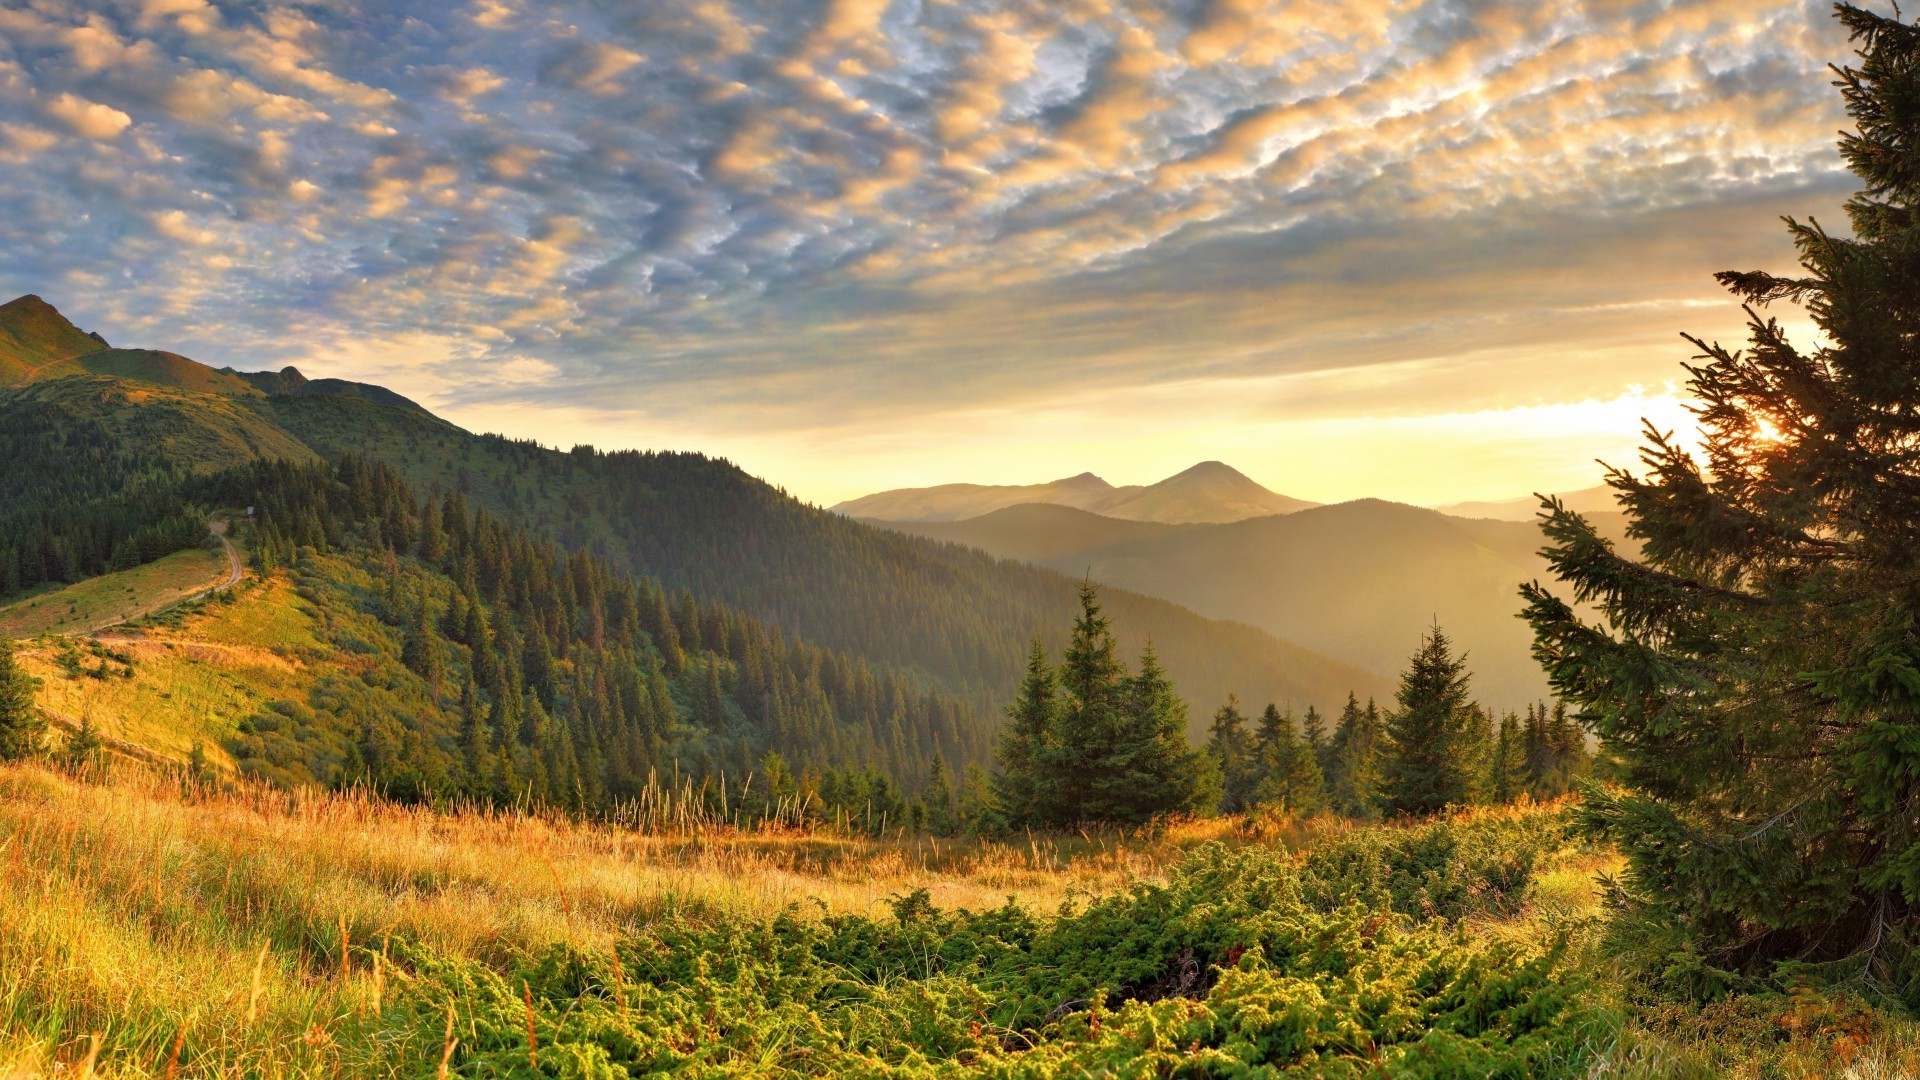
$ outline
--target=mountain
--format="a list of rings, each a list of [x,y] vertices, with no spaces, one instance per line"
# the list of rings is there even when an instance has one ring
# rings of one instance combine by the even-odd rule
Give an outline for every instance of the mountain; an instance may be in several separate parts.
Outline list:
[[[1226,522],[1297,511],[1316,504],[1272,492],[1224,463],[1208,460],[1152,485],[1115,487],[1091,472],[1045,484],[1004,486],[958,484],[887,491],[837,504],[831,510],[854,518],[887,521],[949,521],[964,520],[1020,504],[1045,504],[1071,507],[1122,520],[1171,523]]]
[[[0,482],[0,592],[72,580],[157,556],[204,538],[204,527],[188,529],[197,506],[190,479],[255,461],[355,458],[393,465],[418,492],[455,493],[540,541],[591,554],[615,568],[736,611],[794,639],[856,657],[885,673],[948,692],[965,705],[973,732],[991,731],[1020,674],[1028,642],[1038,637],[1058,649],[1076,610],[1076,577],[998,559],[974,550],[874,528],[798,501],[726,462],[696,454],[566,451],[464,431],[384,388],[305,378],[291,369],[273,373],[219,372],[173,353],[138,353],[139,364],[93,375],[84,362],[109,351],[100,339],[79,332],[42,301],[22,299],[0,314],[0,333],[33,361],[88,345],[38,371],[28,364],[0,392],[0,453],[34,465]],[[1102,596],[1124,647],[1134,653],[1150,638],[1192,708],[1195,730],[1225,695],[1332,707],[1350,690],[1378,694],[1387,685],[1378,674],[1317,654],[1250,626],[1204,618],[1167,601],[1109,588]],[[143,519],[169,523],[163,531],[130,540]]]
[[[1539,497],[1531,495],[1519,498],[1495,501],[1465,502],[1436,507],[1438,511],[1454,517],[1530,522],[1535,521],[1540,509]],[[1605,484],[1557,495],[1570,510],[1584,514],[1607,514],[1617,512],[1616,492]]]
[[[1531,636],[1518,616],[1520,582],[1552,579],[1537,552],[1543,541],[1531,523],[1464,519],[1404,504],[1361,500],[1232,523],[1204,525],[1168,525],[1116,520],[1065,507],[1034,505],[1012,507],[961,522],[884,524],[896,530],[964,545],[1165,599],[1214,618],[1238,620],[1361,668],[1385,673],[1401,670],[1424,629],[1437,620],[1469,655],[1475,692],[1486,704],[1513,708],[1547,693],[1546,682],[1530,654]],[[1592,516],[1601,531],[1622,544],[1623,519],[1617,513]]]

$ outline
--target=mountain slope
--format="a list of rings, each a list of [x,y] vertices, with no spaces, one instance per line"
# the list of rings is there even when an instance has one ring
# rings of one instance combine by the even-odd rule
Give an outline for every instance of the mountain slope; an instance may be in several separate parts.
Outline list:
[[[28,294],[0,306],[0,384],[23,381],[32,371],[63,360],[107,348],[106,340],[79,330],[37,295]]]
[[[1434,508],[1441,512],[1454,517],[1530,522],[1535,521],[1541,507],[1539,499],[1532,495],[1514,499],[1458,503]],[[1593,487],[1570,492],[1559,493],[1558,497],[1570,509],[1581,514],[1610,513],[1619,511],[1615,490],[1602,484]]]
[[[328,453],[353,452],[396,462],[416,484],[441,490],[461,489],[508,519],[567,546],[600,553],[621,567],[727,603],[819,642],[931,679],[995,709],[1017,682],[1029,640],[1038,637],[1057,650],[1074,615],[1077,568],[1062,574],[877,528],[805,505],[723,461],[695,454],[562,452],[491,436],[476,436],[424,414],[409,415],[364,399],[279,397],[269,403],[277,422]],[[1382,693],[1387,684],[1379,674],[1310,651],[1255,628],[1207,619],[1166,601],[1110,588],[1104,598],[1122,644],[1133,653],[1150,638],[1192,707],[1194,729],[1228,692],[1253,700],[1329,706],[1349,692]]]
[[[1104,515],[1125,520],[1170,523],[1230,522],[1303,510],[1316,504],[1271,492],[1238,471],[1218,461],[1207,461],[1125,496],[1088,508]]]
[[[998,485],[952,484],[923,488],[896,489],[845,501],[830,509],[850,517],[910,521],[946,521],[973,517],[1009,506],[1028,503],[1043,503],[1088,509],[1102,504],[1117,494],[1139,492],[1139,487],[1117,488],[1090,472],[1048,483],[1031,485]]]
[[[1115,487],[1090,472],[1046,484],[1005,486],[954,484],[928,488],[898,489],[843,502],[831,509],[853,518],[889,521],[960,521],[1021,504],[1046,504],[1078,508],[1116,519],[1168,523],[1227,522],[1296,511],[1316,504],[1273,493],[1226,464],[1208,460],[1152,485]]]
[[[93,522],[82,536],[0,530],[0,578],[9,558],[22,568],[0,586],[65,580],[106,570],[129,523],[100,507],[122,507],[134,475],[174,521],[190,510],[164,487],[199,470],[257,459],[357,455],[399,466],[424,491],[459,492],[546,541],[597,554],[618,567],[729,605],[786,631],[958,694],[989,725],[1018,679],[1028,640],[1038,636],[1058,647],[1076,609],[1074,579],[971,551],[879,530],[801,503],[727,463],[692,454],[565,452],[461,430],[388,391],[336,383],[336,392],[316,392],[296,371],[266,374],[212,373],[242,382],[245,392],[213,393],[96,376],[60,378],[0,390],[0,414],[67,416],[41,406],[56,397],[76,407],[73,424],[39,431],[18,448],[44,465],[33,477],[38,501],[64,499],[62,517]],[[1333,705],[1349,691],[1379,692],[1380,677],[1279,640],[1254,628],[1208,620],[1167,602],[1110,589],[1107,600],[1125,645],[1135,649],[1150,636],[1199,719],[1230,691],[1246,699]],[[115,448],[106,458],[62,450],[77,443]],[[181,356],[183,382],[211,371]]]
[[[889,528],[976,547],[1167,599],[1212,617],[1242,621],[1341,660],[1373,671],[1398,671],[1417,644],[1421,631],[1437,619],[1469,654],[1477,694],[1489,704],[1516,706],[1546,692],[1545,680],[1530,657],[1530,634],[1517,617],[1519,583],[1546,575],[1537,531],[1528,523],[1460,520],[1420,507],[1365,500],[1222,525],[1143,526],[1058,507],[1020,506],[961,523],[890,523]]]

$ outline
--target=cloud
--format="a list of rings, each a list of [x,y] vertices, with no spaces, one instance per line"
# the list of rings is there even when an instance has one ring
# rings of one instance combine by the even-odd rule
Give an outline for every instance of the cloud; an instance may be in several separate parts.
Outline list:
[[[1814,0],[1439,0],[1402,6],[1347,0],[999,0],[640,4],[332,0],[297,7],[131,0],[115,5],[37,4],[0,13],[0,288],[48,293],[80,280],[83,321],[247,367],[306,361],[307,343],[351,341],[405,392],[407,344],[444,405],[523,417],[533,408],[585,408],[638,432],[664,417],[717,442],[854,447],[859,424],[915,430],[955,410],[1055,410],[1073,395],[1169,386],[1280,387],[1261,407],[1300,424],[1356,402],[1381,415],[1431,408],[1466,416],[1511,386],[1551,401],[1609,400],[1671,368],[1647,324],[1713,299],[1710,270],[1789,259],[1769,215],[1831,208],[1847,185],[1831,143],[1844,120],[1823,65],[1848,55],[1844,37]],[[208,256],[192,275],[178,267],[182,243]]]
[[[116,138],[133,122],[128,114],[104,104],[87,100],[70,93],[63,93],[47,102],[46,109],[48,114],[66,123],[76,133],[87,139],[105,142]]]

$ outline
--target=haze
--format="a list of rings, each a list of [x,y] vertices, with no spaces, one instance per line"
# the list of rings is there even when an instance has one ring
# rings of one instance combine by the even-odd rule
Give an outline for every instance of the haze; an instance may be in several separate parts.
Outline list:
[[[821,504],[887,488],[948,482],[1031,483],[1093,470],[1117,484],[1148,483],[1199,459],[1227,459],[1270,488],[1317,502],[1372,495],[1434,504],[1592,485],[1595,457],[1628,461],[1640,416],[1678,427],[1679,331],[1737,338],[1740,316],[1707,276],[1716,269],[1788,265],[1779,212],[1834,219],[1846,184],[1831,145],[1843,119],[1823,68],[1847,51],[1823,3],[1122,3],[661,3],[228,5],[195,0],[37,1],[0,11],[0,295],[41,292],[84,327],[249,370],[298,364],[307,374],[379,381],[466,425],[559,443],[690,448],[721,454]]]

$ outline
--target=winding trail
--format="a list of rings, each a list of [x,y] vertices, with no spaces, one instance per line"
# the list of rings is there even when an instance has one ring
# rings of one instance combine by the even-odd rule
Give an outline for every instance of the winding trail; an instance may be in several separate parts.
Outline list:
[[[90,627],[62,632],[92,635],[137,620],[162,609],[204,598],[215,593],[226,591],[239,583],[243,576],[244,567],[236,549],[227,536],[229,524],[225,519],[209,521],[209,533],[220,540],[228,562],[229,572],[224,581],[193,592],[167,597],[133,612],[117,616]]]

